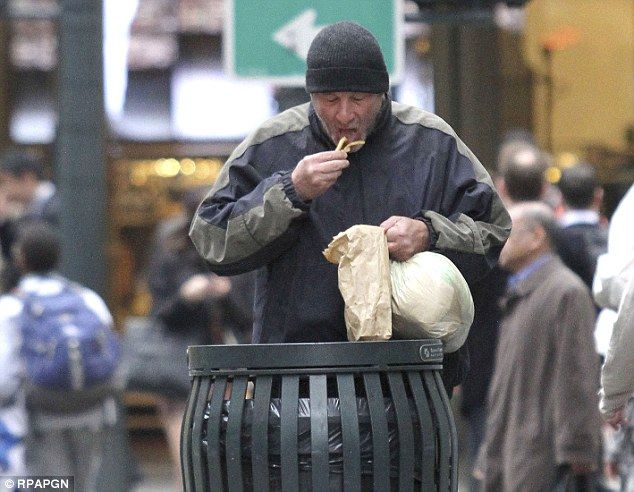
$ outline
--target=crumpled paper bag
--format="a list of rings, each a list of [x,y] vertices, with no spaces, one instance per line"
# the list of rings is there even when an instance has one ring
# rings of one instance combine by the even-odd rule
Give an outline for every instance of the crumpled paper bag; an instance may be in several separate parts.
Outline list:
[[[350,341],[367,340],[383,340],[390,339],[392,335],[392,322],[390,264],[385,230],[378,226],[362,225],[355,225],[334,237],[323,253],[328,261],[338,265],[338,278],[339,288],[345,303],[344,315],[347,329],[347,336]]]

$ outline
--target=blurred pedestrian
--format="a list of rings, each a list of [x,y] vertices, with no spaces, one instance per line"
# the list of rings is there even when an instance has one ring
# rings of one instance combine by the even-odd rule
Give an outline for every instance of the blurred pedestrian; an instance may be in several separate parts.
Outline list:
[[[42,162],[32,154],[24,151],[11,150],[4,153],[0,161],[0,180],[9,200],[22,205],[22,216],[26,217],[42,219],[50,223],[56,223],[58,219],[58,205],[55,185],[44,177],[44,171]]]
[[[605,358],[602,374],[601,410],[610,423],[619,428],[614,434],[607,433],[605,465],[606,474],[614,479],[620,471],[623,490],[634,490],[634,423],[634,403],[623,406],[628,396],[627,385],[631,383],[630,372],[617,373],[627,366],[630,348],[631,320],[631,283],[634,276],[634,238],[631,232],[631,218],[634,211],[634,184],[620,202],[610,220],[608,239],[608,251],[599,257],[593,283],[593,292],[595,300],[602,308],[596,324],[595,339],[597,349]],[[625,299],[627,284],[630,283],[629,299]]]
[[[634,277],[632,277],[623,297],[618,313],[605,361],[601,373],[600,410],[605,420],[618,431],[614,436],[614,443],[606,457],[606,472],[612,477],[620,476],[621,484],[621,490],[628,492],[634,491],[634,339]]]
[[[506,131],[499,146],[497,155],[496,170],[497,175],[501,176],[506,167],[507,163],[518,153],[524,149],[534,149],[539,147],[533,135],[528,129],[517,127]]]
[[[231,288],[227,296],[218,300],[220,304],[218,325],[223,327],[224,333],[230,337],[235,337],[239,343],[249,343],[251,338],[253,323],[253,309],[256,272],[247,272],[230,276]],[[183,238],[183,229],[187,232],[198,207],[206,194],[207,188],[193,188],[182,192],[178,198],[182,205],[181,213],[158,224],[153,244],[153,250],[150,263],[155,263],[156,258],[162,255],[164,256],[167,245],[177,243],[184,240],[187,244],[185,249],[191,249],[191,242],[188,237]],[[209,270],[206,265],[202,271],[209,274]]]
[[[152,301],[151,314],[153,329],[160,330],[162,344],[170,344],[175,349],[171,351],[178,360],[173,362],[186,380],[187,372],[186,349],[188,345],[235,343],[236,339],[223,323],[224,313],[223,306],[231,289],[231,281],[227,278],[218,276],[210,272],[207,265],[197,252],[189,238],[188,231],[192,216],[199,201],[193,192],[185,196],[185,212],[181,220],[172,221],[170,226],[160,229],[155,253],[149,264],[147,279]],[[177,391],[175,386],[157,395],[159,413],[168,444],[173,468],[173,475],[178,489],[182,488],[180,481],[180,430],[189,391],[188,384]]]
[[[15,150],[8,150],[0,158],[0,242],[1,252],[5,262],[1,279],[5,292],[14,287],[19,277],[19,273],[12,257],[12,246],[17,236],[18,231],[28,223],[38,221],[43,221],[53,225],[58,224],[58,211],[59,207],[54,184],[44,178],[44,172],[42,162],[29,152]]]
[[[504,160],[500,160],[500,178],[498,184],[502,199],[509,204],[537,200],[543,200],[548,189],[548,184],[545,175],[548,165],[547,154],[536,146],[523,142],[513,144],[514,151],[508,149],[504,150]]]
[[[26,475],[24,454],[25,450],[24,440],[27,430],[27,415],[23,383],[24,379],[23,366],[20,355],[21,336],[18,324],[13,322],[20,312],[20,303],[13,295],[5,294],[0,297],[0,475]]]
[[[474,319],[466,343],[469,351],[470,368],[461,387],[460,411],[467,421],[468,427],[468,449],[472,466],[475,461],[484,435],[487,412],[486,403],[489,386],[493,374],[499,326],[502,317],[500,301],[505,292],[508,272],[497,265],[487,275],[473,286],[472,293],[474,304]],[[528,201],[540,201],[544,195],[547,185],[544,173],[546,166],[546,160],[543,154],[525,132],[515,132],[505,140],[499,150],[498,161],[498,170],[503,174],[497,176],[496,181],[501,193],[501,197],[508,205]],[[471,482],[472,491],[478,489],[477,483]]]
[[[613,326],[616,319],[616,311],[621,301],[625,286],[629,278],[634,272],[634,234],[632,234],[632,218],[634,214],[634,186],[633,184],[620,202],[610,219],[609,226],[607,252],[598,257],[592,289],[595,301],[602,309],[597,320],[595,332],[595,340],[598,352],[602,355],[606,354]]]
[[[22,342],[21,350],[29,417],[29,433],[27,443],[27,465],[29,473],[37,475],[74,475],[76,490],[94,492],[102,455],[103,432],[111,417],[114,408],[112,380],[118,359],[116,336],[112,331],[112,318],[103,300],[94,292],[71,282],[54,272],[59,256],[59,240],[51,227],[43,223],[30,224],[20,231],[14,245],[16,261],[23,275],[12,297],[13,306],[12,315],[4,321],[13,328],[19,330]]]
[[[500,265],[513,273],[508,280],[503,319],[500,329],[494,373],[489,392],[486,433],[476,472],[483,481],[484,490],[496,491],[539,490],[553,490],[560,479],[571,475],[576,481],[589,480],[589,474],[595,472],[600,440],[600,419],[598,413],[596,394],[599,366],[593,347],[591,334],[594,320],[594,307],[587,288],[553,253],[553,233],[556,227],[553,211],[547,206],[539,203],[523,203],[511,207],[510,212],[513,222],[512,232],[500,256]]]
[[[634,390],[634,276],[632,276],[623,296],[618,312],[607,355],[601,373],[600,410],[607,421],[615,427],[627,421],[624,410],[626,402],[633,396]]]
[[[559,219],[560,228],[557,237],[557,251],[564,264],[582,278],[584,282],[591,290],[598,257],[607,251],[608,233],[607,228],[600,222],[600,208],[603,197],[603,190],[597,181],[595,168],[587,163],[580,163],[563,170],[558,186],[562,196],[562,213]]]
[[[335,235],[355,224],[375,224],[385,228],[391,259],[403,262],[422,250],[439,251],[452,259],[468,282],[472,283],[492,268],[511,227],[508,216],[485,169],[450,127],[436,115],[389,100],[389,79],[383,55],[375,37],[363,27],[348,21],[325,26],[311,43],[307,58],[306,87],[312,101],[290,109],[265,122],[234,151],[194,219],[190,234],[201,255],[208,261],[213,271],[225,275],[258,269],[253,341],[257,343],[347,341],[343,300],[338,287],[336,266],[327,262],[321,253]],[[443,380],[448,391],[461,382],[469,364],[466,347],[444,357]],[[339,143],[358,143],[347,150],[335,150]]]

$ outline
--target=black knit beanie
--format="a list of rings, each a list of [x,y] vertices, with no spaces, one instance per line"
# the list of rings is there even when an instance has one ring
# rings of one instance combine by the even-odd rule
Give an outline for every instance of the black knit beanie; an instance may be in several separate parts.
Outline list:
[[[321,92],[356,92],[383,93],[389,90],[389,79],[384,59],[376,38],[365,28],[355,23],[344,21],[324,27],[317,35],[312,42],[307,55],[306,91],[310,93]]]

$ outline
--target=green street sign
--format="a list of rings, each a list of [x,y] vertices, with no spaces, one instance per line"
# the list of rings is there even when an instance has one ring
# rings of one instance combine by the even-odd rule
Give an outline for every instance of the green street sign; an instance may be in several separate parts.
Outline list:
[[[312,40],[323,26],[337,21],[348,20],[361,24],[373,33],[381,46],[392,84],[397,83],[401,76],[404,57],[401,0],[231,0],[226,3],[227,15],[226,29],[223,40],[225,66],[227,73],[240,78],[264,79],[282,85],[292,86],[303,85],[306,66],[306,55]]]

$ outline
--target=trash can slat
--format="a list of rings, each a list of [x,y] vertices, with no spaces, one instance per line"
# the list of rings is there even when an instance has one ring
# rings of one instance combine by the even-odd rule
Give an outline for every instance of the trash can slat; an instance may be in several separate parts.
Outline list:
[[[421,492],[426,492],[435,488],[436,447],[436,438],[434,426],[428,400],[421,379],[421,374],[417,371],[408,371],[408,378],[418,416],[418,420],[420,428],[421,450]]]
[[[329,486],[329,460],[327,406],[327,379],[325,375],[312,375],[309,377],[310,399],[311,443],[312,485],[313,490],[328,490]]]
[[[390,391],[394,404],[397,421],[397,425],[399,448],[399,485],[398,487],[400,492],[413,492],[414,476],[414,443],[412,422],[412,418],[406,393],[404,384],[401,373],[390,371],[387,374]]]
[[[253,417],[252,432],[252,457],[253,477],[259,477],[253,483],[254,492],[269,492],[269,464],[268,429],[269,413],[272,385],[272,376],[261,376],[255,380],[255,387]]]
[[[458,439],[457,430],[453,419],[446,418],[450,431],[450,443],[451,449],[450,454],[451,456],[449,465],[451,469],[450,480],[451,490],[456,492],[458,481]],[[449,399],[445,391],[440,391],[440,395],[445,412],[442,413],[447,416],[452,416],[452,411]],[[439,373],[435,372],[433,376],[438,386],[442,387],[443,383]]]
[[[379,374],[373,373],[365,373],[364,377],[368,406],[370,414],[370,418],[373,452],[373,474],[374,488],[375,492],[379,492],[390,490],[390,459],[388,429],[383,396]]]
[[[227,488],[229,492],[241,492],[243,488],[242,454],[241,450],[242,424],[243,411],[248,380],[246,377],[237,377],[233,379],[231,391],[230,405],[228,411],[228,419],[225,439],[226,443],[226,461],[228,481],[227,482]]]
[[[208,379],[201,382],[198,394],[195,402],[194,413],[194,419],[192,429],[192,441],[200,444],[202,440],[203,422],[203,417],[207,401],[207,396],[212,381]],[[207,482],[204,472],[205,468],[202,453],[202,445],[192,447],[192,461],[194,469],[194,481],[196,490],[206,490]]]
[[[192,457],[192,447],[198,447],[203,444],[192,439],[192,431],[194,416],[194,410],[200,387],[201,382],[201,378],[194,378],[187,404],[186,410],[183,421],[181,441],[181,447],[182,453],[181,458],[182,478],[184,486],[188,490],[193,490],[194,485]]]
[[[224,490],[220,447],[220,434],[221,428],[222,410],[227,379],[226,377],[217,377],[214,381],[209,407],[209,417],[207,423],[207,439],[208,443],[207,452],[207,463],[209,484],[212,491],[220,491]],[[199,489],[194,489],[198,492]]]
[[[337,374],[337,380],[338,392],[340,400],[340,412],[343,452],[343,487],[346,492],[361,492],[361,471],[360,442],[358,416],[358,410],[356,400],[354,377],[352,374]]]
[[[289,492],[299,490],[298,461],[298,444],[297,440],[298,424],[299,376],[283,376],[282,380],[281,405],[281,471],[282,489]]]
[[[437,433],[439,445],[438,462],[438,487],[440,491],[449,490],[450,468],[450,429],[446,417],[441,411],[443,408],[437,383],[432,374],[424,372],[423,376],[431,401],[438,431]]]

